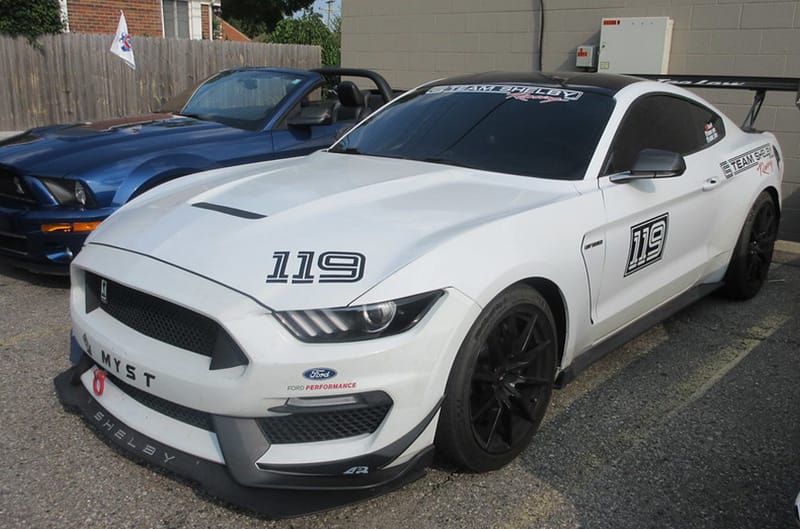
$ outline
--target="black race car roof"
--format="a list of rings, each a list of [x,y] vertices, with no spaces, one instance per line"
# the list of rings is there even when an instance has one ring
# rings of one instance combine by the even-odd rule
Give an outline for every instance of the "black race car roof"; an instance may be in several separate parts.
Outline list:
[[[525,84],[587,90],[612,96],[626,86],[644,80],[636,77],[622,75],[578,72],[485,72],[487,73],[470,74],[441,79],[425,85],[427,87],[441,85],[502,84]]]

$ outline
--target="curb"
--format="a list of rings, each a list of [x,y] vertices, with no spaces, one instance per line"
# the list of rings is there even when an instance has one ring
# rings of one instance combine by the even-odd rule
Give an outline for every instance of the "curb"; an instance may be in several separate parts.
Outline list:
[[[778,240],[775,244],[775,250],[791,254],[800,255],[800,243],[791,241],[782,240]]]

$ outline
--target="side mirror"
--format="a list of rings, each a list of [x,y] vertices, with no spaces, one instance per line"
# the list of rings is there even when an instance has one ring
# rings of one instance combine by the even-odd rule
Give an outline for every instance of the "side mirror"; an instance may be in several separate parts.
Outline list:
[[[329,125],[333,123],[333,117],[332,110],[326,106],[315,106],[303,107],[298,114],[288,119],[287,124],[291,127],[307,127],[325,125]]]
[[[685,172],[686,166],[683,156],[679,153],[657,149],[643,149],[639,154],[630,171],[621,172],[610,176],[610,181],[617,183],[623,183],[634,180],[661,178],[680,176]]]

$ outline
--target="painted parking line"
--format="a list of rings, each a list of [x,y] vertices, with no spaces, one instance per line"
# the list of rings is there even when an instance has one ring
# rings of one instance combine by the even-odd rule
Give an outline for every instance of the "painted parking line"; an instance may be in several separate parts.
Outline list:
[[[513,462],[516,472],[529,473],[524,480],[532,486],[513,501],[515,509],[498,513],[492,529],[517,529],[555,525],[559,527],[581,527],[580,519],[571,499],[572,495],[598,479],[616,459],[650,439],[676,416],[701,399],[760,345],[789,321],[792,315],[783,313],[771,313],[763,317],[755,324],[730,338],[724,345],[703,355],[703,361],[664,392],[671,397],[647,403],[636,409],[619,424],[625,425],[615,436],[603,440],[604,446],[612,448],[605,453],[594,450],[589,439],[585,448],[564,463],[560,470],[569,475],[568,483],[548,483],[547,470],[542,474]],[[595,391],[614,376],[619,375],[636,360],[653,353],[668,338],[662,324],[651,331],[627,344],[622,359],[609,365],[603,360],[601,369],[592,374],[592,379],[566,398],[551,417],[551,421],[569,410],[571,405]],[[613,352],[609,359],[619,352]]]
[[[669,339],[663,324],[659,324],[630,342],[623,345],[601,360],[579,374],[577,379],[562,389],[554,392],[552,401],[542,424],[543,426],[566,411],[572,405],[601,386],[607,381],[617,375],[638,359],[648,355]]]
[[[765,317],[755,325],[751,327],[744,333],[744,337],[738,337],[739,343],[735,346],[726,346],[717,351],[708,367],[712,372],[697,373],[693,378],[686,381],[682,386],[687,388],[692,387],[700,380],[705,379],[681,404],[666,412],[658,423],[658,426],[665,424],[695,402],[699,400],[724,377],[748,356],[752,353],[755,348],[777,331],[792,317],[788,314],[772,314]]]

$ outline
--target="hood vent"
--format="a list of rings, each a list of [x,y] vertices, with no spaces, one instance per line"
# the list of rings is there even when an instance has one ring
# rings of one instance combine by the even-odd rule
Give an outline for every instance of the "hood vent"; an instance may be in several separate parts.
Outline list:
[[[257,220],[267,217],[264,215],[235,208],[215,204],[204,202],[198,202],[191,205],[194,207],[215,211],[226,214],[250,220]]]

